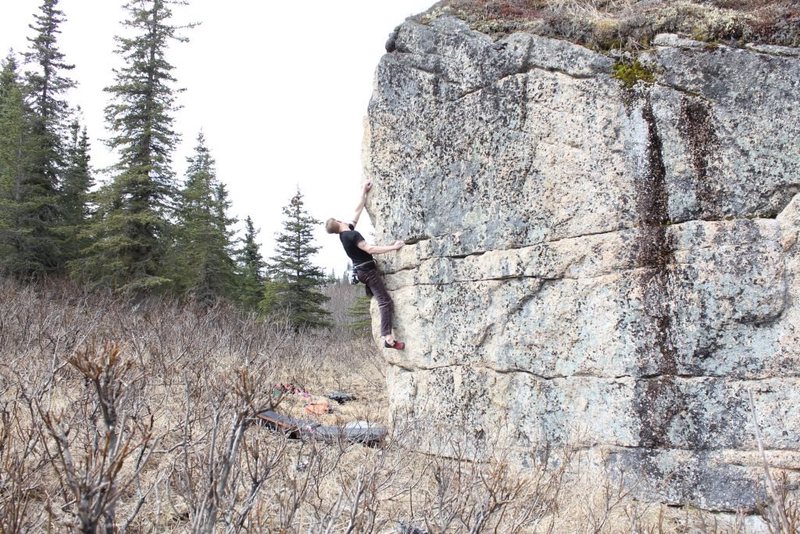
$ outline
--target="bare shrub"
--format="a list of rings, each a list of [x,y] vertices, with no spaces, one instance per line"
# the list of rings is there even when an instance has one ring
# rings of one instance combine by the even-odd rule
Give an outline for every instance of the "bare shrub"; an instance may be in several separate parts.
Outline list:
[[[796,495],[790,492],[790,485],[784,472],[777,479],[772,481],[774,494],[770,494],[769,498],[766,502],[759,503],[758,508],[759,514],[764,518],[770,534],[795,534],[800,532],[800,505]]]
[[[762,463],[764,478],[764,484],[768,500],[759,506],[760,512],[766,521],[770,533],[781,534],[796,534],[800,529],[800,508],[795,498],[787,490],[788,486],[785,471],[777,482],[773,476],[764,448],[760,425],[752,390],[748,390],[748,397],[754,425],[756,439]]]
[[[63,402],[43,404],[38,397],[27,395],[34,415],[39,415],[42,423],[40,430],[45,453],[61,484],[64,503],[61,508],[77,518],[77,525],[81,532],[94,533],[100,528],[107,533],[117,531],[116,503],[135,486],[158,441],[153,435],[154,420],[143,394],[145,376],[141,369],[135,369],[131,360],[125,359],[119,346],[110,342],[101,347],[91,345],[77,352],[68,362],[78,371],[85,387],[77,388],[77,395]],[[141,492],[128,518],[119,530],[125,532],[146,498],[146,492]]]
[[[274,471],[284,452],[285,440],[270,444],[246,433],[256,413],[274,408],[279,399],[271,398],[272,388],[264,372],[264,365],[256,364],[249,368],[241,367],[191,379],[185,378],[183,433],[176,447],[178,457],[170,476],[175,493],[181,497],[188,508],[188,517],[192,532],[214,532],[219,521],[236,531],[242,528],[264,485]]]
[[[334,326],[334,330],[339,332],[346,333],[350,330],[350,326],[353,321],[351,311],[359,296],[364,294],[364,287],[362,284],[352,285],[345,283],[338,282],[327,285],[324,289],[324,294],[330,298],[325,304],[325,308],[330,314],[330,321]]]
[[[683,519],[670,517],[671,510],[636,502],[617,478],[603,477],[586,481],[592,493],[569,490],[586,472],[576,452],[552,454],[547,450],[522,451],[490,440],[481,448],[467,447],[467,430],[396,419],[385,442],[373,448],[341,440],[334,443],[301,441],[254,423],[254,415],[267,408],[306,419],[308,424],[344,425],[355,420],[389,424],[383,357],[371,340],[349,338],[337,330],[296,332],[278,318],[265,321],[220,303],[206,309],[167,299],[148,299],[132,303],[112,294],[87,294],[64,285],[21,286],[0,280],[0,532],[81,530],[85,532],[354,532],[363,533],[416,532],[736,532],[701,514]],[[355,400],[342,405],[331,402],[332,414],[309,415],[304,404],[334,388],[354,394]],[[797,528],[796,503],[777,481],[779,503],[791,527]],[[420,446],[433,431],[444,444],[440,451]],[[528,467],[520,469],[519,453],[528,457]]]
[[[43,472],[49,465],[41,453],[40,434],[31,424],[22,404],[12,397],[5,390],[0,408],[1,426],[0,429],[0,532],[14,533],[35,531],[41,527],[45,520],[44,515],[37,515],[34,510],[46,484]]]
[[[557,514],[565,477],[571,464],[572,452],[568,446],[555,453],[545,447],[527,450],[505,440],[500,432],[476,433],[467,425],[448,425],[441,421],[419,421],[395,414],[391,446],[408,461],[398,472],[395,482],[395,497],[385,499],[397,505],[406,529],[411,533],[415,528],[430,533],[461,532],[548,532]]]

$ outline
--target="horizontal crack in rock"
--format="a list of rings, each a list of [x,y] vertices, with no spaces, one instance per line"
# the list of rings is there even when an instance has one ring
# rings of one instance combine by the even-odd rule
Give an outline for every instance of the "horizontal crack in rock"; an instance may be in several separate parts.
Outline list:
[[[635,225],[619,227],[614,229],[563,237],[499,249],[489,250],[481,250],[459,254],[452,254],[422,258],[421,262],[439,259],[462,259],[474,256],[480,256],[489,252],[523,250],[559,243],[567,241],[626,232],[648,228],[678,228],[682,225],[694,222],[713,223],[719,223],[743,221],[773,221],[788,206],[788,202],[775,217],[762,217],[744,218],[738,217],[707,219],[699,219],[679,220],[671,224],[655,225]],[[711,245],[703,247],[676,248],[674,252],[702,250],[721,247],[718,245]],[[419,268],[419,263],[411,266],[385,271],[387,275]],[[451,234],[443,234],[424,238],[426,242],[447,237]],[[754,240],[749,242],[741,242],[731,245],[736,248],[757,242]]]
[[[592,378],[600,380],[612,380],[629,379],[639,381],[648,381],[662,379],[666,377],[680,380],[684,382],[698,382],[706,380],[720,380],[730,384],[756,383],[777,380],[800,380],[800,375],[783,375],[779,377],[735,377],[728,375],[692,375],[683,373],[677,374],[671,374],[667,373],[635,376],[630,374],[616,375],[605,375],[586,372],[578,372],[568,375],[559,374],[553,375],[545,375],[517,367],[496,367],[484,362],[466,362],[427,366],[423,365],[408,365],[390,361],[389,364],[406,371],[412,372],[417,371],[422,372],[459,367],[470,367],[476,369],[494,372],[498,374],[512,374],[517,373],[529,375],[544,381],[567,380],[585,378]]]
[[[596,78],[603,74],[584,75],[578,74],[555,68],[532,65],[527,69],[508,73],[492,80],[485,85],[470,88],[463,92],[458,94],[452,101],[460,100],[478,92],[490,90],[497,84],[502,81],[513,77],[527,74],[534,71],[541,71],[559,74],[566,76],[573,79],[582,80],[588,80]],[[445,79],[446,82],[452,83],[452,80]],[[430,72],[423,69],[419,69],[425,72]]]
[[[482,365],[477,367],[480,368],[490,370],[499,374],[505,374],[520,373],[532,376],[542,380],[549,381],[559,379],[565,379],[569,376],[563,375],[553,375],[551,376],[538,374],[532,371],[519,368],[498,368],[487,365]]]

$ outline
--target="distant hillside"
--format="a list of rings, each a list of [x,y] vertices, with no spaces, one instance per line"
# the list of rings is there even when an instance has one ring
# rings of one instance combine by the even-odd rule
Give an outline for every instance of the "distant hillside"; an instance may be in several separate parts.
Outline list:
[[[659,33],[681,33],[700,41],[725,43],[748,42],[788,46],[800,46],[800,4],[796,1],[756,0],[690,0],[682,1],[654,0],[442,0],[415,19],[426,23],[444,14],[454,15],[466,21],[475,29],[491,35],[500,35],[520,31],[566,39],[597,50],[620,48],[632,49],[648,47],[653,36]]]

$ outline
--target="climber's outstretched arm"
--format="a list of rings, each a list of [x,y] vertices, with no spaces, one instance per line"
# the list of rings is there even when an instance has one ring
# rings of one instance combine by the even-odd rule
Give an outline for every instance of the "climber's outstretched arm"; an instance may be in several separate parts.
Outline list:
[[[400,240],[396,241],[391,245],[371,245],[363,240],[356,244],[360,249],[368,253],[373,255],[378,254],[383,254],[391,251],[398,250],[404,246],[404,242]]]
[[[362,190],[360,199],[357,207],[354,214],[352,221],[353,226],[355,227],[365,206],[367,193],[371,188],[371,181],[366,181],[362,186]]]

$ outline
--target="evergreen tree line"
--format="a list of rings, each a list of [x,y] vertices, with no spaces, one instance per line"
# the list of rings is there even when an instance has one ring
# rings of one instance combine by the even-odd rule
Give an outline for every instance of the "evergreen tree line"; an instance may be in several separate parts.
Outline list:
[[[309,259],[318,251],[312,240],[313,225],[320,224],[306,213],[299,190],[284,209],[284,221],[275,256],[267,262],[262,258],[252,218],[246,217],[243,239],[235,238],[227,190],[216,174],[215,163],[203,134],[199,134],[184,177],[175,176],[171,158],[181,135],[173,129],[179,90],[174,88],[173,67],[164,56],[170,42],[187,40],[171,21],[171,6],[181,0],[135,0],[124,6],[129,37],[116,36],[116,52],[123,66],[113,71],[114,83],[105,89],[110,103],[105,107],[105,120],[111,134],[106,143],[118,155],[105,182],[97,185],[91,164],[89,135],[80,121],[80,110],[71,108],[65,96],[77,83],[68,76],[72,68],[58,48],[59,26],[66,20],[56,0],[44,0],[34,18],[28,51],[19,58],[11,50],[0,66],[0,273],[30,282],[47,277],[69,277],[91,288],[106,288],[134,295],[168,293],[192,298],[206,304],[224,298],[265,313],[285,313],[295,327],[326,326],[325,297],[319,289],[330,280]]]

